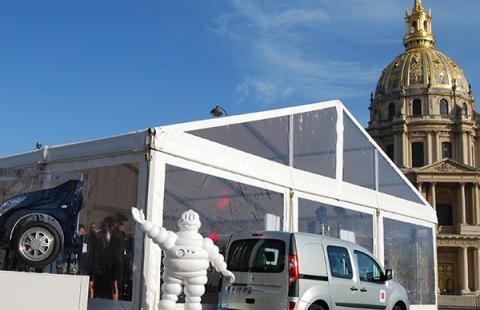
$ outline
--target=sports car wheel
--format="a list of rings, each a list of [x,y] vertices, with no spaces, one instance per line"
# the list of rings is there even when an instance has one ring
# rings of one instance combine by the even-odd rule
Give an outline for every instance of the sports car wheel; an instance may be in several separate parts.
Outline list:
[[[15,235],[13,242],[14,242],[14,248],[16,252],[17,259],[24,264],[28,266],[37,268],[46,266],[55,260],[61,250],[60,237],[55,228],[48,224],[43,222],[32,222],[19,229]]]

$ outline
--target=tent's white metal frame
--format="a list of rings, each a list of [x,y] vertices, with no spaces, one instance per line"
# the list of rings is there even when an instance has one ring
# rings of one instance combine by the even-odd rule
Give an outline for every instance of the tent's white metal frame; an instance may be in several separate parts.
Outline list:
[[[55,147],[0,159],[0,168],[31,167],[41,165],[45,170],[70,171],[126,163],[139,163],[138,206],[146,210],[147,218],[158,223],[162,223],[163,213],[163,201],[166,165],[172,165],[207,174],[220,177],[281,193],[285,196],[284,221],[283,229],[296,232],[298,217],[298,197],[304,198],[371,214],[374,219],[374,252],[383,262],[383,217],[396,219],[432,228],[435,241],[436,214],[425,199],[420,195],[401,172],[355,119],[339,100],[326,102],[236,116],[165,126],[110,138]],[[337,112],[336,178],[330,178],[299,170],[187,133],[189,131],[308,112],[328,108],[335,108]],[[343,113],[346,113],[377,150],[377,154],[385,159],[418,197],[423,204],[410,201],[352,184],[343,181]],[[138,228],[135,243],[135,264],[132,308],[156,309],[159,297],[160,279],[160,251],[149,239],[143,238]],[[418,305],[411,309],[436,309],[436,305]],[[295,193],[290,200],[290,192]]]

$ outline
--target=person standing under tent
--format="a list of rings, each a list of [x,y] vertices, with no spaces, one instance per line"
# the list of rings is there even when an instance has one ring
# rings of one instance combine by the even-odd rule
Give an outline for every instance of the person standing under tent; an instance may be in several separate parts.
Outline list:
[[[94,298],[95,294],[94,286],[95,280],[95,267],[97,255],[97,244],[98,240],[97,231],[97,226],[95,222],[92,222],[90,225],[89,231],[87,235],[87,246],[86,273],[90,277],[89,284],[89,298]]]
[[[117,220],[106,227],[110,233],[110,240],[108,243],[106,254],[107,254],[107,272],[109,280],[111,287],[112,299],[118,302],[120,293],[119,291],[119,287],[121,284],[123,273],[123,259],[125,251],[125,238],[124,234],[120,229],[120,224]]]

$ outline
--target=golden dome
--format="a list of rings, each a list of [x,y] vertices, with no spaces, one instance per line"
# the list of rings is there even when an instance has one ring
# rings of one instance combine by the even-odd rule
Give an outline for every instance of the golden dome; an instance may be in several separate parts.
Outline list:
[[[469,91],[469,85],[464,76],[462,70],[458,67],[454,61],[442,53],[434,49],[435,41],[431,25],[432,15],[430,10],[427,15],[420,0],[415,0],[413,8],[411,13],[406,12],[405,19],[407,26],[407,32],[403,41],[406,51],[400,55],[390,64],[384,70],[377,84],[376,91],[376,96],[388,95],[403,90],[430,88],[453,89],[457,92],[467,94]]]
[[[378,95],[388,94],[400,91],[403,87],[405,90],[419,88],[438,88],[451,89],[456,85],[455,90],[458,92],[469,93],[469,85],[461,69],[457,66],[455,62],[444,54],[430,47],[417,47],[419,48],[410,49],[395,58],[384,70],[377,84],[376,93]]]

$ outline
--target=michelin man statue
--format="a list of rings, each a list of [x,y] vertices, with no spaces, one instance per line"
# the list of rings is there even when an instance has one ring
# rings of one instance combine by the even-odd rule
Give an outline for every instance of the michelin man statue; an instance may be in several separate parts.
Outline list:
[[[146,220],[142,211],[132,207],[132,214],[135,221],[142,225],[142,229],[153,242],[159,245],[161,249],[165,251],[162,292],[162,296],[159,307],[160,310],[174,310],[183,285],[186,298],[185,310],[202,310],[201,297],[205,291],[204,285],[207,283],[207,271],[210,262],[215,269],[233,282],[235,278],[232,272],[228,271],[223,255],[219,254],[219,249],[210,238],[204,238],[198,231],[201,225],[200,219],[198,214],[192,210],[184,212],[178,222],[180,231],[176,233],[169,231]]]

